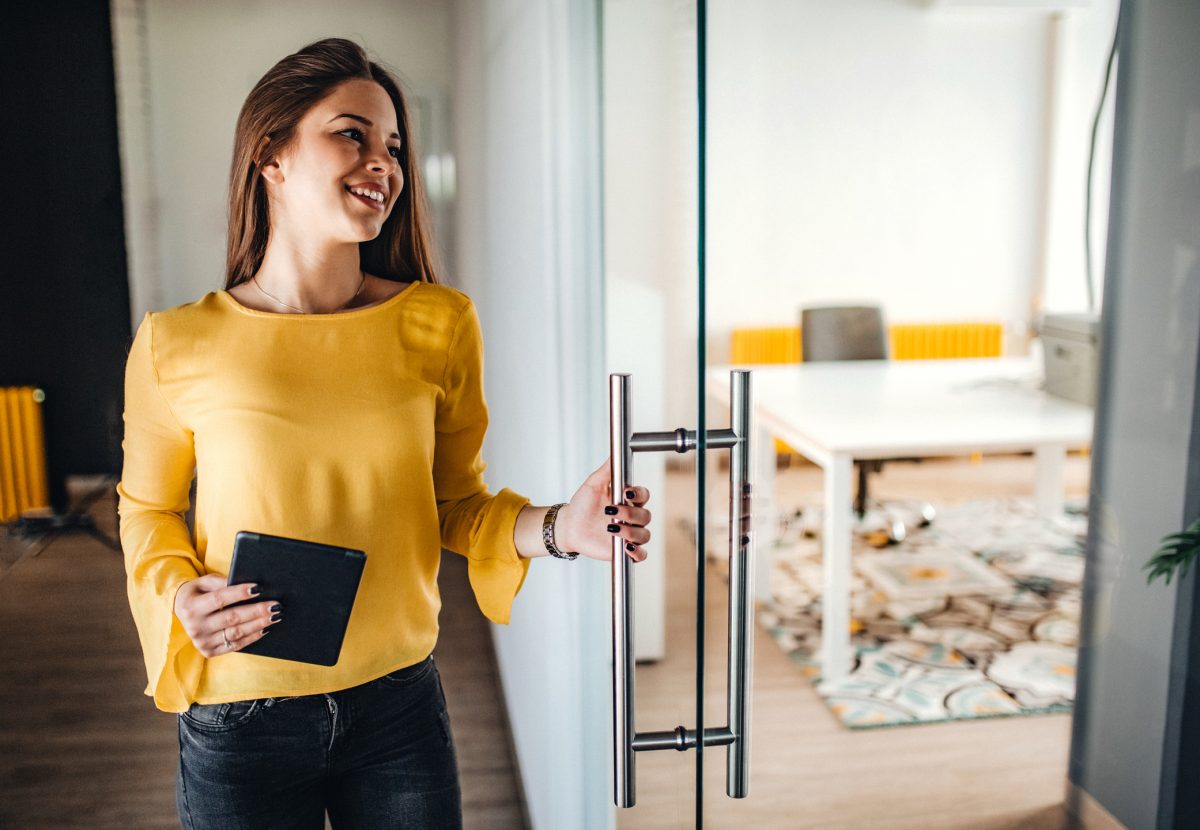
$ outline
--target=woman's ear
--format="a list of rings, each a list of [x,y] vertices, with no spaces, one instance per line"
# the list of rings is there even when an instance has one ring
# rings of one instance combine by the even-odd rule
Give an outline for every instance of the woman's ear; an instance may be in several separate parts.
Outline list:
[[[261,140],[254,158],[256,165],[264,179],[274,184],[279,184],[282,180],[282,173],[277,160],[274,155],[266,153],[270,140],[270,136],[264,135]]]

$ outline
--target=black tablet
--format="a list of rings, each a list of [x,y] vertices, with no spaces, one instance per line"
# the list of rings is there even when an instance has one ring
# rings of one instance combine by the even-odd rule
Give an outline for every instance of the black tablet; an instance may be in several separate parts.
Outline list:
[[[366,559],[365,551],[249,531],[239,531],[236,535],[227,585],[254,583],[261,589],[260,595],[232,604],[238,606],[272,599],[282,605],[282,619],[268,627],[269,633],[238,650],[244,653],[327,666],[336,665]]]

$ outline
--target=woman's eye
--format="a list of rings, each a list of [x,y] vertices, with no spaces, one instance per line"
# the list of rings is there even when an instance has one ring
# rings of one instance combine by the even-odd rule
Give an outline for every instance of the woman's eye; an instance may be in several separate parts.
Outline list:
[[[353,134],[347,136],[359,142],[363,140],[363,134],[361,130],[357,128],[347,128],[337,132],[338,135],[342,135]],[[389,153],[398,160],[402,160],[402,147],[389,147]]]

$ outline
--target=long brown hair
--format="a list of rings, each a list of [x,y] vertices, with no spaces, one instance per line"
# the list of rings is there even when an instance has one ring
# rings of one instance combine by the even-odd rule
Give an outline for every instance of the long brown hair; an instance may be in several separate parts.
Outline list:
[[[359,243],[361,269],[389,280],[439,283],[426,201],[418,157],[412,139],[409,115],[399,82],[388,70],[370,60],[362,46],[344,38],[327,38],[310,44],[277,62],[257,83],[246,98],[237,120],[229,186],[226,290],[248,280],[260,269],[267,246],[270,229],[266,188],[255,159],[264,136],[269,136],[268,155],[284,154],[294,140],[296,126],[308,110],[341,83],[357,78],[378,82],[394,103],[403,150],[400,161],[404,185],[377,238]]]

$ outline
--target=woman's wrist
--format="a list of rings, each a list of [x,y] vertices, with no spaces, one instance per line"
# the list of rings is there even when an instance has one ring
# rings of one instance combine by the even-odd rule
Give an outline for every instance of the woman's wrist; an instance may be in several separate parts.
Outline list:
[[[531,505],[524,506],[518,515],[514,532],[514,542],[519,555],[524,558],[532,558],[551,555],[544,542],[543,531],[543,522],[552,505]],[[570,530],[564,532],[564,520],[567,516],[569,505],[564,504],[559,510],[554,523],[554,541],[559,550],[570,551],[574,549],[569,546]]]
[[[528,559],[551,555],[545,544],[542,530],[545,517],[552,505],[534,505],[530,504],[523,507],[518,515],[514,531],[514,543],[520,557]],[[575,536],[573,518],[570,513],[570,505],[565,503],[559,509],[554,520],[554,543],[558,549],[569,553],[578,550],[573,545]]]
[[[578,550],[572,543],[574,536],[571,523],[570,504],[564,502],[558,510],[553,522],[553,542],[560,551],[567,553],[574,553]]]

